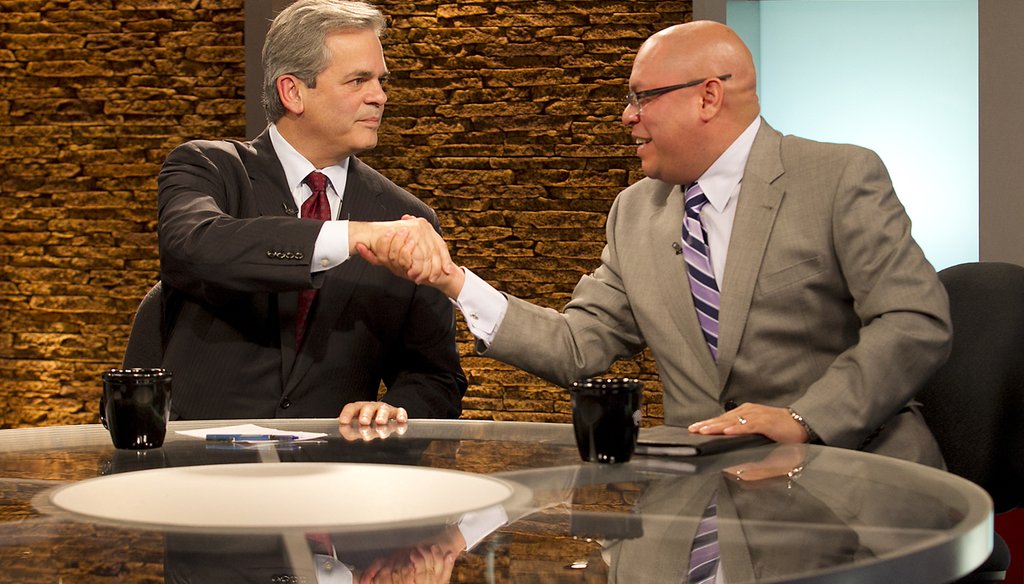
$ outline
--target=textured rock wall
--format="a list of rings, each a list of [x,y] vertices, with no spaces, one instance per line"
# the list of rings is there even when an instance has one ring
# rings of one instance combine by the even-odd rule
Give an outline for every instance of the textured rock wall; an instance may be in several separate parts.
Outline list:
[[[244,2],[240,0],[127,0],[37,1],[5,1],[0,16],[0,392],[0,427],[96,422],[100,371],[119,363],[135,307],[157,276],[155,177],[166,153],[179,142],[198,137],[244,138]],[[616,193],[641,175],[627,132],[619,121],[632,57],[642,40],[656,30],[691,18],[689,1],[502,1],[384,1],[376,3],[392,18],[385,51],[393,76],[380,146],[362,158],[438,209],[456,259],[503,289],[547,306],[562,306],[579,277],[598,265],[605,215]],[[462,328],[459,342],[471,382],[464,417],[566,421],[569,405],[565,392],[528,374],[473,354],[470,335]],[[649,355],[616,364],[611,372],[650,379],[646,415],[661,418],[660,389]]]

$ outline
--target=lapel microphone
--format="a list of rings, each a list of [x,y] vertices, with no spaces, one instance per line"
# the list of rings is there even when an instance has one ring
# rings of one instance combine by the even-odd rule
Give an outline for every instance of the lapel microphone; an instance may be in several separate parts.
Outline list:
[[[678,242],[673,242],[671,245],[674,250],[676,255],[679,255],[683,253],[683,250],[681,246]]]
[[[288,215],[297,216],[298,212],[297,209],[294,208],[290,206],[286,203],[282,203],[283,208],[285,213]]]

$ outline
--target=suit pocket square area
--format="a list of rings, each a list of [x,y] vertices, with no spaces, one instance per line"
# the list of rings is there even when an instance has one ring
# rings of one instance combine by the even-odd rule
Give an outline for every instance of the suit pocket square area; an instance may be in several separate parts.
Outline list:
[[[769,295],[814,276],[824,271],[824,267],[820,256],[814,256],[763,276],[759,278],[757,286],[759,291],[762,295]]]

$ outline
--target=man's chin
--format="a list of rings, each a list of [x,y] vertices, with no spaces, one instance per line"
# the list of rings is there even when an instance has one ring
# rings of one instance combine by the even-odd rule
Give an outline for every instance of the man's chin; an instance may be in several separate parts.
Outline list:
[[[361,153],[375,148],[378,142],[376,138],[372,140],[367,140],[357,144],[352,144],[352,153],[353,155]]]
[[[683,174],[676,169],[667,169],[663,166],[654,164],[652,160],[642,160],[641,167],[646,177],[664,182],[669,184],[682,185],[691,182],[683,179],[680,175]]]
[[[653,162],[645,160],[641,160],[641,167],[645,175],[649,178],[656,179],[660,180],[661,174],[657,166],[654,165]]]

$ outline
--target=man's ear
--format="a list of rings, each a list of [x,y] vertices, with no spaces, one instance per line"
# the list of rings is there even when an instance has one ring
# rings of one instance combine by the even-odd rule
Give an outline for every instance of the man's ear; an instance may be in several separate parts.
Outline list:
[[[293,75],[290,74],[280,75],[276,81],[276,89],[282,104],[288,113],[301,114],[304,110],[304,105],[302,101],[302,95],[307,86],[303,82]]]
[[[710,120],[716,116],[722,108],[724,103],[724,86],[721,80],[717,78],[712,78],[703,85],[701,96],[701,108],[700,112],[701,118],[705,122]]]

